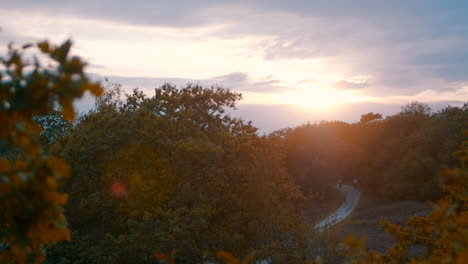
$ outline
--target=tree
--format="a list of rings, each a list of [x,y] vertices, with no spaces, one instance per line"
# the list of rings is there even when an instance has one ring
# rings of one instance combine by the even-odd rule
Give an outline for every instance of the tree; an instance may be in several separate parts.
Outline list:
[[[360,122],[364,123],[379,119],[383,118],[381,117],[383,116],[379,113],[377,113],[369,112],[369,113],[361,115]]]
[[[72,263],[83,261],[90,263],[153,263],[155,253],[170,255],[175,250],[177,263],[190,263],[216,259],[214,253],[222,249],[241,255],[246,255],[256,251],[256,258],[262,259],[269,255],[279,259],[286,256],[285,252],[294,252],[297,259],[304,255],[303,244],[304,240],[301,210],[303,196],[281,165],[281,157],[275,145],[255,134],[256,128],[247,123],[226,114],[226,108],[234,107],[241,95],[219,87],[204,88],[195,84],[180,88],[167,84],[155,90],[155,95],[150,97],[136,89],[128,95],[118,87],[109,90],[98,100],[96,109],[85,115],[64,139],[51,148],[71,165],[73,175],[63,185],[63,189],[71,196],[66,211],[74,237],[74,241],[47,248],[50,263],[65,261]]]
[[[15,157],[0,158],[0,236],[2,245],[0,249],[0,263],[23,263],[27,260],[41,262],[44,258],[42,245],[71,239],[66,224],[66,220],[63,214],[62,206],[66,204],[67,196],[57,190],[59,180],[69,175],[69,167],[62,159],[47,154],[43,149],[40,138],[41,128],[34,120],[34,116],[43,116],[51,113],[58,104],[62,109],[61,114],[68,120],[74,120],[73,99],[81,97],[87,90],[98,96],[101,92],[100,85],[89,80],[84,72],[85,63],[78,57],[68,55],[72,44],[69,40],[58,46],[53,46],[46,41],[33,45],[29,44],[19,48],[9,47],[8,55],[0,60],[4,70],[0,72],[0,144],[14,150]],[[31,64],[26,58],[25,52],[34,48],[38,48],[34,60]],[[41,59],[49,60],[49,66],[44,66],[40,63]]]
[[[462,149],[455,154],[461,159],[461,168],[449,169],[442,171],[442,175],[447,184],[443,187],[446,195],[435,205],[433,212],[426,216],[413,216],[404,227],[388,223],[385,219],[382,222],[383,229],[395,238],[395,244],[389,249],[387,254],[381,254],[374,252],[366,252],[363,248],[363,244],[351,237],[346,240],[347,245],[354,249],[354,258],[353,263],[410,263],[414,264],[447,263],[465,263],[468,258],[468,140],[462,144]],[[425,252],[423,256],[417,256],[413,257],[409,256],[409,249],[415,245],[423,246]],[[468,130],[465,130],[465,136],[468,136]]]
[[[282,149],[284,156],[284,162],[289,174],[293,176],[299,186],[304,190],[320,191],[324,193],[331,190],[327,186],[335,184],[340,177],[346,181],[357,176],[361,179],[360,189],[367,194],[386,200],[430,200],[437,201],[441,196],[439,171],[447,167],[457,165],[457,160],[450,153],[456,151],[460,142],[463,129],[468,121],[468,109],[463,107],[448,107],[431,114],[428,106],[420,103],[412,103],[403,107],[402,111],[394,115],[375,121],[368,121],[379,115],[372,113],[362,115],[362,121],[352,124],[348,124],[341,122],[323,122],[305,125],[273,133],[270,137],[276,137],[282,144]]]
[[[33,119],[35,121],[42,127],[41,136],[42,137],[43,145],[47,146],[51,146],[58,140],[62,139],[66,134],[70,128],[71,124],[69,121],[65,120],[61,114],[57,111],[54,111],[49,114],[42,116],[34,116]]]
[[[405,115],[429,115],[431,112],[431,108],[426,104],[415,101],[402,106],[400,114]]]

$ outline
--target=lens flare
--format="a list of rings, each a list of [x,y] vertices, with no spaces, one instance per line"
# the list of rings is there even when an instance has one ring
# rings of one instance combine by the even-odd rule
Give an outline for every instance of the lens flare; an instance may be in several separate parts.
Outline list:
[[[110,184],[110,191],[111,195],[118,198],[122,198],[128,195],[128,188],[126,184],[120,181],[115,181]]]

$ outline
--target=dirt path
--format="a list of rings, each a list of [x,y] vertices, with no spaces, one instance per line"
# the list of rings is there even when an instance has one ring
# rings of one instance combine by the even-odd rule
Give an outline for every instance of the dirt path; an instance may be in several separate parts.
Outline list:
[[[320,231],[325,229],[334,225],[348,216],[356,206],[358,204],[360,197],[360,192],[356,189],[351,186],[347,185],[342,185],[341,189],[339,189],[345,196],[345,200],[335,212],[334,212],[314,227]],[[256,262],[256,264],[270,264],[272,259],[267,259],[265,260],[261,260]],[[210,262],[205,262],[205,264],[215,264]]]
[[[347,185],[342,185],[340,190],[345,196],[345,200],[336,211],[327,217],[322,221],[314,227],[319,231],[322,231],[329,227],[333,226],[345,218],[351,213],[358,203],[360,198],[360,192],[356,189],[351,186]],[[268,259],[266,260],[257,261],[256,264],[270,264],[272,260]]]
[[[356,189],[351,186],[347,185],[342,185],[340,190],[345,196],[345,201],[341,205],[334,213],[330,215],[314,227],[321,232],[325,229],[334,225],[348,216],[356,206],[358,204],[360,197],[360,192]]]

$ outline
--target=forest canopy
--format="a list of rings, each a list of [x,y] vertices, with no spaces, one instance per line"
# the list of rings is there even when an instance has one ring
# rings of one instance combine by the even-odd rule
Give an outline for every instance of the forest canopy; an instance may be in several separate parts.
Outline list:
[[[233,107],[241,95],[219,87],[205,88],[193,84],[177,90],[173,85],[165,85],[155,90],[155,95],[151,97],[136,89],[130,94],[125,94],[118,85],[113,85],[98,101],[95,109],[82,117],[64,138],[60,140],[51,148],[51,152],[64,158],[71,167],[72,176],[63,183],[63,190],[71,197],[65,209],[73,235],[73,242],[49,249],[48,263],[84,261],[88,263],[127,263],[132,260],[141,263],[152,263],[154,252],[169,254],[173,251],[177,252],[178,262],[187,263],[213,259],[207,252],[215,253],[222,249],[244,256],[255,251],[258,258],[294,252],[299,257],[304,255],[304,250],[300,246],[303,240],[301,226],[304,226],[301,209],[303,197],[298,188],[281,166],[279,150],[265,139],[255,135],[256,129],[248,123],[231,117],[225,113],[227,107]],[[109,248],[120,249],[109,252]]]
[[[400,112],[382,119],[382,115],[373,113],[363,114],[360,122],[350,124],[338,121],[325,121],[282,130],[272,133],[271,137],[280,138],[285,158],[285,164],[288,171],[304,191],[324,191],[330,185],[342,179],[349,183],[355,178],[360,182],[359,188],[366,193],[385,200],[436,200],[441,194],[439,173],[442,168],[457,166],[458,160],[453,154],[463,140],[463,131],[468,123],[468,102],[461,107],[447,107],[433,113],[427,104],[414,102],[403,106]]]

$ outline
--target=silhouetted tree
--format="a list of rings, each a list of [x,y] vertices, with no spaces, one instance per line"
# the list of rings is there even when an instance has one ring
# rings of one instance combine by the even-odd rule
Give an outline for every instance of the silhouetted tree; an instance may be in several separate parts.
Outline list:
[[[369,112],[369,113],[361,115],[360,122],[365,123],[375,120],[383,118],[381,117],[383,116],[379,113],[377,113]]]

